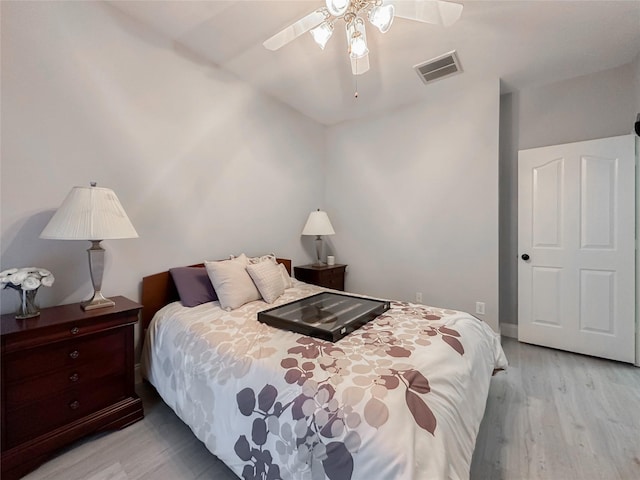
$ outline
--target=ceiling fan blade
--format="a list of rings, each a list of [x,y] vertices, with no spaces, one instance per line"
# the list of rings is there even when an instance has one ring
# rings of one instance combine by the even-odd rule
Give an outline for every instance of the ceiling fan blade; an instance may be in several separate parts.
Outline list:
[[[263,46],[269,50],[275,51],[287,44],[296,38],[322,23],[327,18],[328,12],[325,14],[326,9],[319,9],[305,16],[263,42]]]
[[[368,52],[367,54],[360,58],[354,59],[350,57],[352,72],[353,75],[361,75],[367,72],[370,68]]]
[[[450,26],[460,18],[464,5],[440,0],[393,0],[389,2],[395,6],[395,16],[427,23],[445,26]]]

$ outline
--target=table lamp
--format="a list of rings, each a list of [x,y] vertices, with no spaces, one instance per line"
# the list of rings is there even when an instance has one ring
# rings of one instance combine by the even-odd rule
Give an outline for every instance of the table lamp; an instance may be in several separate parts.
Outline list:
[[[316,263],[312,264],[315,266],[321,266],[325,263],[321,261],[322,245],[322,235],[333,235],[335,233],[328,216],[326,212],[318,209],[317,211],[311,212],[303,229],[302,235],[315,235],[316,237],[315,241],[316,245]]]
[[[91,247],[87,250],[88,254],[90,273],[94,291],[93,298],[81,304],[84,310],[91,310],[99,308],[115,306],[115,302],[103,296],[101,291],[104,268],[104,257],[105,251],[100,244],[101,240],[112,239],[137,238],[138,234],[131,223],[115,193],[111,189],[98,187],[94,181],[90,187],[74,187],[65,199],[42,232],[39,238],[48,239],[71,240],[91,240]]]

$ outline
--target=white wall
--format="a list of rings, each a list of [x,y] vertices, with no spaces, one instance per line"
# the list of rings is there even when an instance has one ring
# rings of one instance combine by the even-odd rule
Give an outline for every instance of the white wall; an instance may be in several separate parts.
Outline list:
[[[518,94],[519,128],[519,149],[524,149],[614,136],[630,133],[635,115],[633,92],[633,65],[629,63],[616,68],[556,83],[539,88],[523,90]]]
[[[336,232],[331,239],[338,262],[348,263],[347,290],[414,302],[416,292],[423,292],[423,303],[474,312],[476,301],[486,302],[485,320],[497,331],[498,307],[498,127],[499,83],[495,81],[479,81],[476,88],[447,93],[447,80],[431,85],[434,95],[429,101],[370,119],[345,123],[329,128],[327,140],[327,164],[325,203]]]
[[[640,112],[640,51],[632,63],[633,75],[633,91],[635,99],[635,110],[636,114]]]
[[[138,300],[141,277],[173,266],[220,258],[243,251],[249,254],[274,252],[304,263],[311,257],[313,245],[301,244],[300,233],[309,211],[321,205],[325,141],[324,128],[210,64],[176,49],[171,43],[105,4],[94,2],[1,2],[2,67],[1,114],[1,246],[0,269],[34,265],[50,269],[57,278],[53,288],[42,288],[38,295],[42,306],[80,301],[92,293],[85,250],[90,242],[42,240],[37,237],[73,185],[87,185],[92,180],[115,190],[138,232],[140,239],[106,241],[107,261],[103,290],[106,295],[124,295]],[[14,311],[18,296],[11,291],[1,292],[2,313]]]
[[[635,364],[640,367],[640,252],[640,160],[640,137],[636,137],[636,196],[637,200],[636,205],[636,360]],[[635,109],[636,119],[640,112],[640,54],[639,52],[633,63],[633,94],[635,98]]]
[[[500,233],[499,243],[500,247],[499,264],[499,288],[500,322],[501,326],[517,323],[518,305],[517,300],[517,260],[518,254],[517,247],[518,237],[517,224],[518,206],[517,197],[518,181],[517,160],[519,127],[517,109],[517,103],[514,99],[515,94],[505,94],[500,97],[499,181],[500,186],[499,217]],[[514,332],[510,331],[506,328],[502,328],[504,334],[513,336]]]
[[[634,65],[630,63],[619,67],[543,86],[501,96],[500,163],[501,186],[500,215],[501,244],[500,249],[500,323],[517,324],[517,273],[519,254],[517,247],[517,166],[518,150],[628,134],[632,130],[639,90],[634,90]]]

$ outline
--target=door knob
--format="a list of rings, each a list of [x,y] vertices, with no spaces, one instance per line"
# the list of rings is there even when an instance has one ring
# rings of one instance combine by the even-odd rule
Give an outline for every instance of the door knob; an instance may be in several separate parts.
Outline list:
[[[527,253],[521,255],[522,260],[526,261],[530,259],[530,257]]]

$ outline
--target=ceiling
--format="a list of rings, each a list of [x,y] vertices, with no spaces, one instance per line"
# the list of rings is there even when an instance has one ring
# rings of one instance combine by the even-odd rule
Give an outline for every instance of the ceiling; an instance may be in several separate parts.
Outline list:
[[[307,33],[275,52],[264,49],[262,42],[286,26],[323,5],[325,0],[251,1],[118,1],[109,4],[146,24],[180,44],[320,123],[329,125],[426,100],[431,96],[454,92],[485,79],[500,79],[502,92],[541,85],[618,66],[632,61],[640,50],[640,1],[486,1],[456,0],[464,5],[461,19],[449,28],[396,18],[390,30],[384,35],[367,24],[367,36],[371,69],[363,75],[352,77],[344,30],[336,25],[336,31],[323,52]],[[425,85],[413,70],[413,66],[455,49],[458,54],[464,73]],[[357,80],[358,99],[353,98]]]

